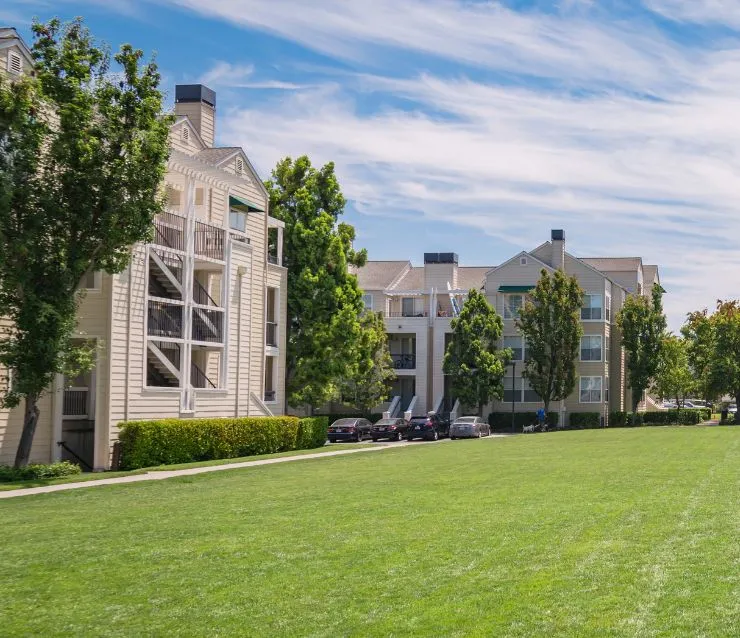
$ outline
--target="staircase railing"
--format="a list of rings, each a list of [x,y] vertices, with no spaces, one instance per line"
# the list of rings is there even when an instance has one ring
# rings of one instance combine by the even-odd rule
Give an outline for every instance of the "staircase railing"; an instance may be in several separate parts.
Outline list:
[[[207,290],[197,279],[193,279],[193,298],[195,303],[203,305],[208,305],[218,307],[219,304],[211,297]]]
[[[417,402],[418,397],[415,395],[412,399],[405,411],[404,416],[406,420],[410,420],[413,415],[414,410]]]
[[[224,311],[219,309],[193,308],[192,321],[192,340],[211,343],[223,343]]]
[[[74,458],[78,462],[83,466],[89,471],[91,471],[94,469],[89,464],[75,453],[72,449],[67,446],[65,441],[58,441],[57,444],[59,446]]]
[[[224,230],[201,222],[195,222],[194,239],[194,252],[197,255],[220,260],[224,260],[224,251],[225,237]]]
[[[389,411],[390,418],[394,418],[398,416],[401,406],[401,398],[398,394],[392,398],[392,399],[388,408],[388,413]]]
[[[195,363],[191,362],[191,385],[195,388],[216,388],[216,385]]]
[[[175,249],[183,251],[185,248],[184,236],[185,218],[168,212],[164,212],[157,215],[154,220],[155,232],[154,244],[155,243]]]
[[[158,336],[172,338],[182,338],[183,318],[183,306],[159,301],[149,300],[148,305],[147,328],[149,336]]]

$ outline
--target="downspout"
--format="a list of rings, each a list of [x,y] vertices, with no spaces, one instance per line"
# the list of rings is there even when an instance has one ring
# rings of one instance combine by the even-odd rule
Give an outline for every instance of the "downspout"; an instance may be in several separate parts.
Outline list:
[[[239,266],[237,269],[238,293],[238,313],[237,338],[236,381],[235,404],[235,417],[239,418],[239,397],[241,377],[241,358],[242,336],[242,301],[243,275],[246,270],[244,266]]]
[[[252,345],[251,341],[252,331],[252,299],[253,295],[250,287],[248,315],[249,317],[249,326],[248,363],[247,390],[247,416],[250,416],[251,410],[250,411],[251,401],[251,374],[252,368],[251,364],[252,358]],[[253,260],[253,253],[250,253],[249,269],[249,277],[251,282],[251,276]]]
[[[132,321],[132,309],[133,265],[134,267],[135,252],[133,252],[129,263],[128,284],[127,298],[128,306],[126,330],[127,339],[126,340],[126,361],[124,411],[124,422],[129,421],[130,379],[130,355],[131,333],[130,329]],[[146,356],[146,340],[144,355]],[[148,312],[147,308],[144,313]],[[147,281],[144,285],[148,285]],[[146,331],[146,323],[144,328]]]

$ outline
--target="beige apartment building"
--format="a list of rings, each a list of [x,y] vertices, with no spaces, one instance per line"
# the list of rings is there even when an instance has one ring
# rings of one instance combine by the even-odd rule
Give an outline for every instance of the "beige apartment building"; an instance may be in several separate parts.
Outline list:
[[[268,216],[269,195],[242,148],[215,146],[216,94],[203,85],[184,85],[175,87],[175,121],[171,128],[171,150],[165,182],[168,209],[156,218],[152,243],[135,245],[129,268],[117,275],[95,272],[84,283],[76,338],[97,342],[95,367],[77,379],[58,377],[41,402],[41,415],[32,451],[32,462],[47,462],[61,458],[80,459],[88,468],[108,469],[119,423],[132,419],[222,417],[281,414],[284,406],[285,334],[287,270],[282,266],[283,222]],[[12,75],[31,71],[28,50],[13,29],[0,30],[0,66]],[[0,411],[0,464],[13,462],[22,426],[22,409]]]
[[[451,332],[451,320],[458,313],[471,287],[480,288],[504,320],[504,331],[500,346],[512,349],[515,357],[504,380],[504,398],[488,407],[490,411],[523,411],[535,411],[543,404],[522,376],[527,344],[515,326],[515,321],[529,291],[534,288],[543,269],[553,273],[558,268],[576,277],[585,293],[581,319],[584,334],[579,353],[577,386],[570,398],[550,408],[560,412],[564,423],[572,412],[599,412],[607,423],[609,411],[629,409],[631,401],[625,375],[625,356],[615,319],[628,294],[648,295],[659,279],[657,266],[643,265],[641,258],[577,258],[566,251],[564,231],[553,230],[550,240],[530,251],[523,251],[497,267],[466,267],[458,265],[458,256],[453,253],[425,253],[423,266],[415,267],[406,261],[371,261],[357,272],[360,285],[364,290],[366,307],[384,313],[391,354],[396,371],[390,402],[380,407],[394,415],[424,414],[429,411],[450,412],[452,417],[460,416],[464,409],[450,392],[449,384],[442,370],[442,360]]]

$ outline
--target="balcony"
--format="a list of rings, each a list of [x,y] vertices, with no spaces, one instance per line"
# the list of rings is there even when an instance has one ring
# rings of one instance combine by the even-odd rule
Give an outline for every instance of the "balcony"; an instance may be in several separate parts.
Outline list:
[[[404,311],[391,311],[386,313],[386,316],[392,318],[412,318],[427,317],[429,314],[425,311],[419,311],[417,312],[409,310]]]
[[[185,251],[185,230],[186,220],[184,217],[168,212],[164,212],[157,215],[154,220],[155,232],[153,243],[180,251]]]
[[[197,256],[224,261],[225,232],[223,229],[200,222],[196,221],[194,225],[194,252]]]
[[[267,258],[268,263],[276,265],[280,265],[279,262],[278,256],[276,254],[268,253]]]
[[[183,306],[160,301],[149,300],[148,305],[147,330],[148,336],[154,336],[170,338],[183,338]]]
[[[277,323],[268,321],[266,323],[266,345],[273,347],[278,347],[277,332]]]
[[[63,398],[63,410],[62,414],[63,418],[67,418],[88,419],[88,400],[89,388],[75,387],[77,388],[69,388],[64,391]]]
[[[195,307],[192,311],[192,324],[191,337],[193,341],[222,344],[224,341],[224,311],[221,309]]]
[[[416,354],[391,354],[391,358],[393,362],[394,369],[399,370],[412,370],[416,368]]]

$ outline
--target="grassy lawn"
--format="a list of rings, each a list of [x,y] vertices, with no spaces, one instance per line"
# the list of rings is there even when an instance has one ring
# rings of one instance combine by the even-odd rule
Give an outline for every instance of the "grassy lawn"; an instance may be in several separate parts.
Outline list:
[[[50,479],[42,479],[5,483],[0,483],[0,491],[5,491],[25,488],[68,483],[83,482],[141,474],[156,471],[167,471],[210,466],[223,465],[267,459],[326,452],[345,449],[375,447],[375,445],[368,443],[338,443],[319,448],[284,452],[227,459],[220,459],[188,463],[157,466],[130,471],[117,471],[90,473],[88,472],[76,475]]]
[[[32,496],[0,502],[3,541],[0,546],[0,631],[1,635],[159,636],[740,636],[740,427],[667,428],[567,432],[419,446],[152,482]]]

